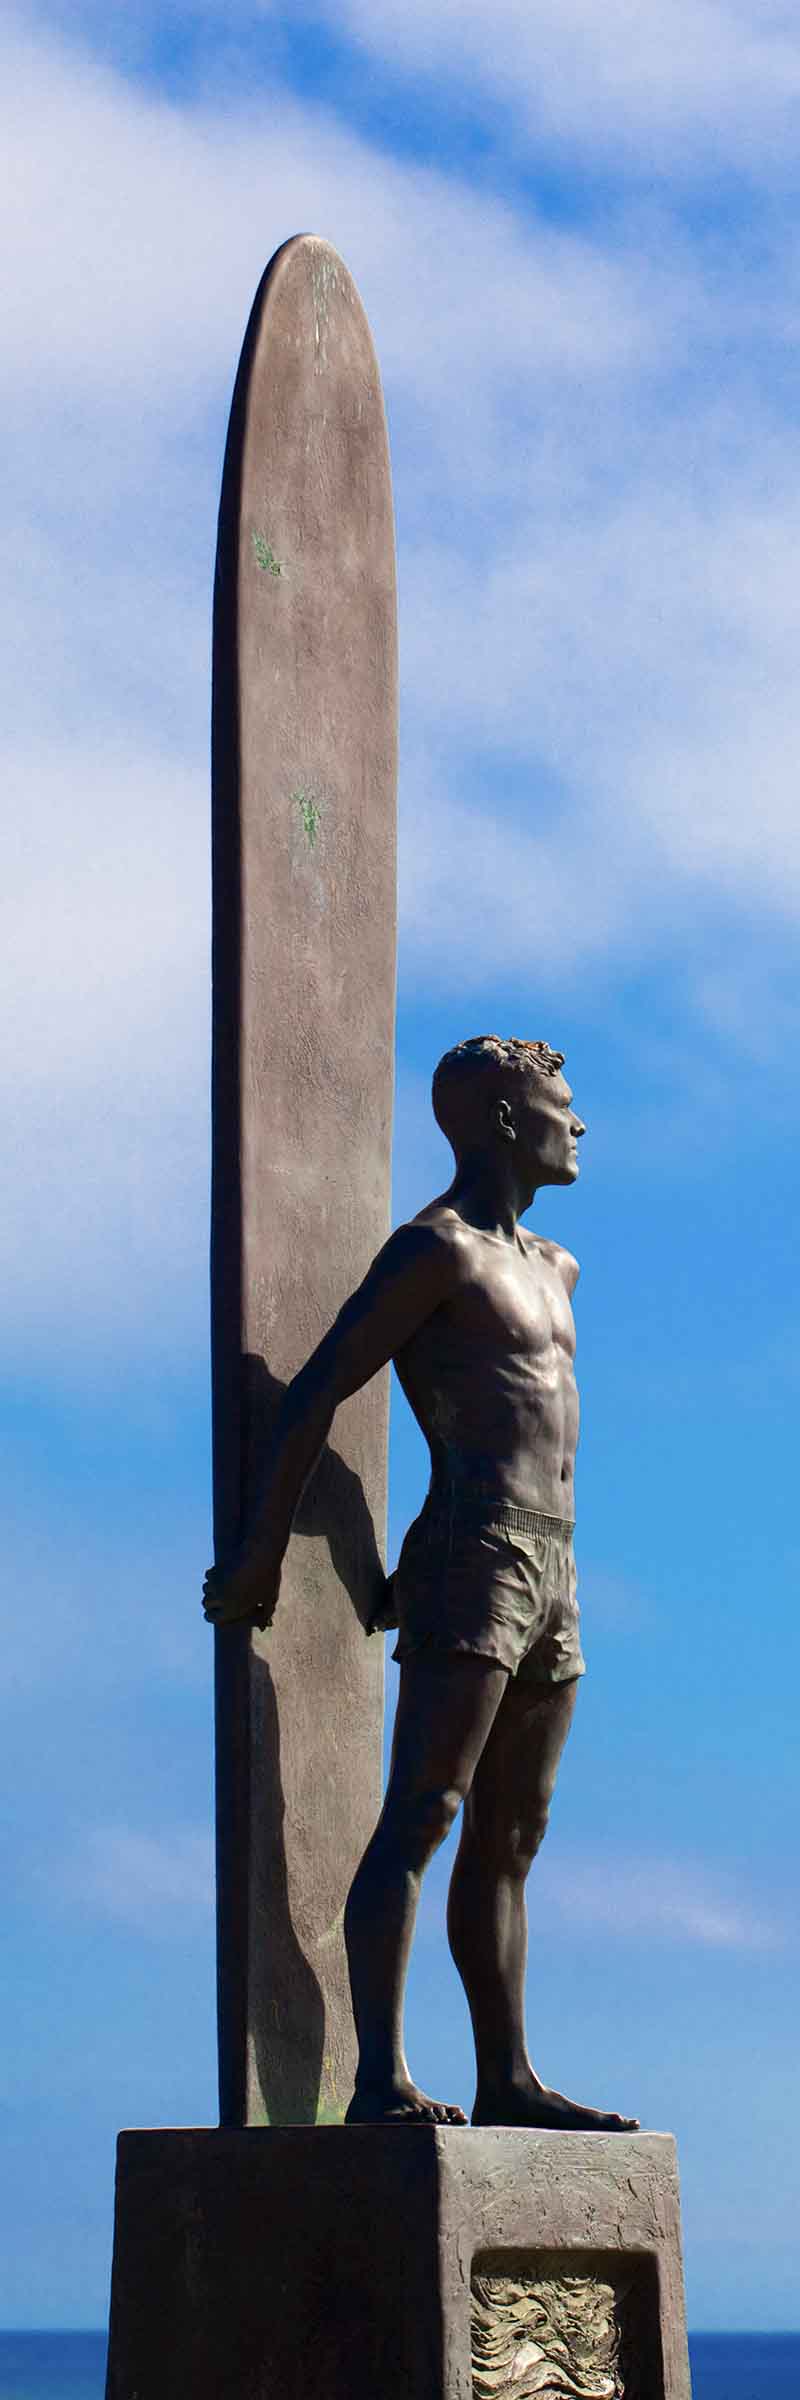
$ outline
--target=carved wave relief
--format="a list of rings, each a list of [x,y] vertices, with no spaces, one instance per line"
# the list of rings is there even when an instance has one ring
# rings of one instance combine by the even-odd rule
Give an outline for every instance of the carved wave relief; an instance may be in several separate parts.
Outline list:
[[[646,2400],[626,2335],[626,2307],[631,2291],[630,2281],[608,2282],[591,2273],[576,2275],[550,2271],[516,2279],[506,2275],[474,2275],[472,2285],[472,2367],[474,2400],[540,2400],[544,2394],[559,2400]]]

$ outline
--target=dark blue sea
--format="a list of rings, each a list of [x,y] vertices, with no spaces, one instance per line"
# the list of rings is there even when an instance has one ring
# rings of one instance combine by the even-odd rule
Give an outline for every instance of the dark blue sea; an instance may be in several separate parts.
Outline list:
[[[693,2400],[800,2400],[800,2334],[726,2334],[703,2333],[690,2336]],[[0,2400],[6,2399],[0,2384]]]
[[[9,2332],[0,2334],[0,2400],[103,2400],[106,2357],[106,2335],[98,2332]]]
[[[693,2400],[800,2400],[800,2334],[772,2335],[727,2335],[706,2333],[690,2336]],[[104,2400],[106,2341],[102,2333],[29,2333],[0,2333],[0,2400]]]

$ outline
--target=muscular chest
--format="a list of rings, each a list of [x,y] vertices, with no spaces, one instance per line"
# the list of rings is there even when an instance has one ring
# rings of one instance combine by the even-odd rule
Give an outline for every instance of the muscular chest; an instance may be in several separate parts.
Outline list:
[[[454,1334],[460,1330],[465,1341],[485,1346],[488,1352],[534,1366],[538,1362],[556,1365],[559,1354],[564,1365],[575,1356],[575,1329],[570,1301],[558,1271],[536,1252],[507,1254],[493,1249],[489,1257],[480,1255],[449,1313]]]

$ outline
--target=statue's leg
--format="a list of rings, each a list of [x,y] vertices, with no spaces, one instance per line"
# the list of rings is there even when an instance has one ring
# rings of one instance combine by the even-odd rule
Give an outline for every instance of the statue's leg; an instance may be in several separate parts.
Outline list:
[[[526,1878],[545,1831],[559,1762],[573,1716],[578,1680],[546,1685],[510,1678],[465,1803],[462,1835],[451,1884],[448,1908],[449,1943],[467,1993],[475,2036],[478,2082],[473,2122],[571,2129],[616,2131],[634,2128],[637,2120],[586,2108],[541,2084],[529,2061],[525,2029],[524,1990],[527,1945]]]
[[[527,1949],[526,1877],[545,1834],[558,1765],[574,1711],[578,1680],[554,1685],[524,1684],[511,1677],[465,1806],[461,1840],[453,1874],[448,1905],[448,1928],[452,1952],[467,1992],[475,2035],[479,2087],[493,2093],[529,2073],[524,2014],[524,1984]]]
[[[345,1933],[359,2052],[355,2095],[347,2121],[386,2121],[394,2116],[463,2122],[462,2111],[427,2099],[411,2080],[404,2052],[403,2007],[408,1961],[422,1876],[429,1861],[446,1836],[466,1794],[505,1693],[507,1673],[491,1661],[471,1654],[441,1653],[426,1647],[403,1662],[389,1781],[381,1817],[353,1882],[345,1913]]]

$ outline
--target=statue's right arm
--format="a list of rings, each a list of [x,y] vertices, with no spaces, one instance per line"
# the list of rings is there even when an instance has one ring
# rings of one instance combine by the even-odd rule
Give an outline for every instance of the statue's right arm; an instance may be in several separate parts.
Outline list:
[[[217,1625],[250,1617],[263,1624],[270,1620],[277,1597],[281,1566],[299,1499],[326,1441],[338,1404],[368,1382],[453,1292],[458,1278],[457,1252],[447,1236],[428,1224],[409,1224],[393,1234],[323,1340],[287,1388],[273,1431],[257,1518],[237,1560],[209,1571],[204,1588],[205,1614]]]

